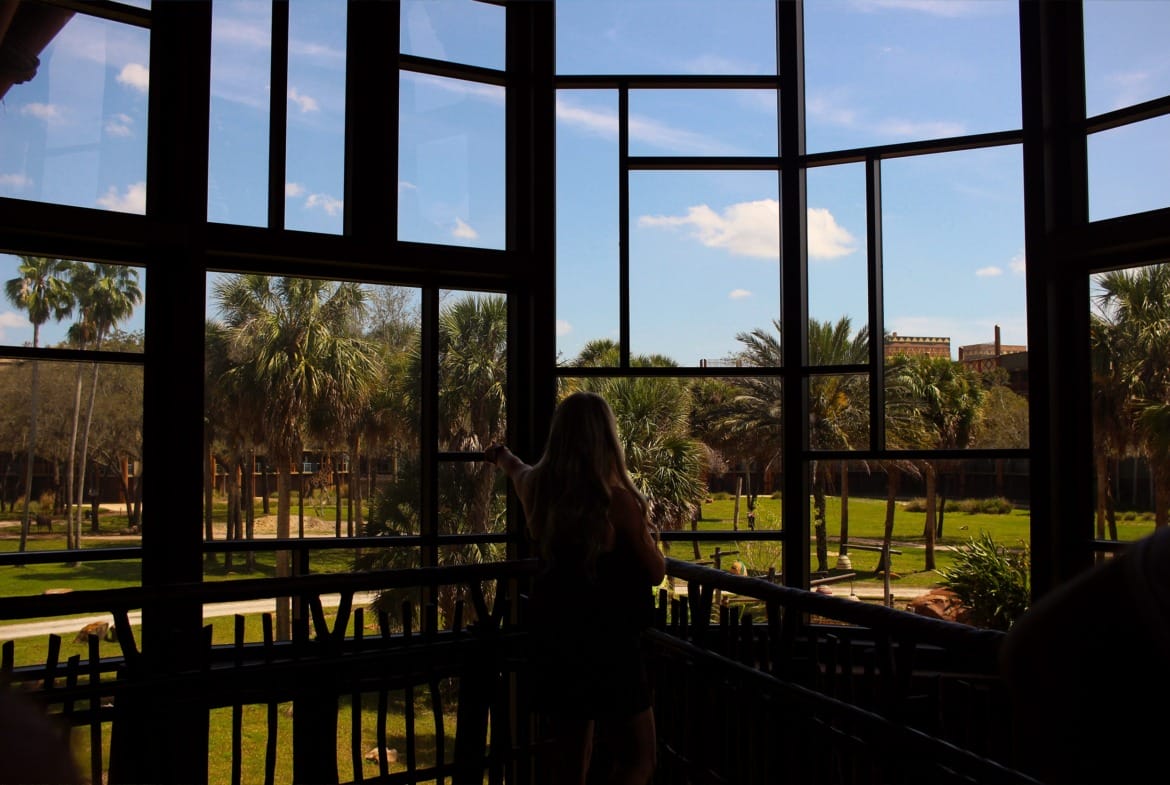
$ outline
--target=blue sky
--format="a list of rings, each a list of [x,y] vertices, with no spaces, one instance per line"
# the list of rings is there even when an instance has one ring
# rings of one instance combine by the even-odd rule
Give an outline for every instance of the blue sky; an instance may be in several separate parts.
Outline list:
[[[813,152],[1019,128],[1021,122],[1015,0],[812,0],[805,9],[807,148]],[[685,366],[725,356],[736,349],[735,335],[779,318],[778,183],[775,175],[753,172],[639,172],[630,179],[631,350],[667,354]],[[883,243],[886,328],[901,335],[949,336],[952,347],[991,340],[998,324],[1005,344],[1026,344],[1020,149],[1009,147],[887,161],[883,166]],[[42,54],[37,78],[12,88],[0,104],[0,195],[129,212],[144,212],[148,33],[76,15]],[[400,239],[501,249],[504,242],[504,94],[500,88],[404,74],[400,87]],[[767,74],[775,71],[772,0],[565,0],[558,8],[557,63],[560,73]],[[564,90],[558,97],[558,350],[569,359],[591,338],[616,338],[618,327],[618,147],[615,92]],[[345,29],[344,4],[330,0],[291,0],[285,225],[292,229],[339,234],[343,221]],[[211,220],[249,225],[265,224],[271,18],[267,2],[217,0],[214,19],[208,216]],[[776,106],[773,91],[638,91],[631,94],[630,153],[637,155],[775,155]],[[1086,5],[1087,108],[1094,114],[1170,93],[1170,3],[1163,0],[1090,0]],[[818,319],[865,321],[865,178],[860,165],[816,168],[808,174],[810,314]],[[1092,219],[1170,205],[1170,118],[1096,135],[1089,141]],[[504,11],[468,0],[406,0],[401,51],[495,68],[503,67]],[[0,341],[18,345],[32,339],[27,320],[6,302],[0,305]],[[0,276],[13,278],[16,259],[0,254]],[[64,330],[47,325],[45,341]]]

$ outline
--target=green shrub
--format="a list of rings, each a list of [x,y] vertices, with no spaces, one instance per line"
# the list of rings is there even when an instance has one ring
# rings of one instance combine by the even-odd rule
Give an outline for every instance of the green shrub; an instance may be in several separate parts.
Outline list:
[[[978,539],[972,537],[968,543],[957,547],[951,565],[941,571],[941,583],[952,590],[970,611],[973,625],[1006,631],[1027,609],[1030,598],[1029,582],[1030,568],[1030,553],[1026,545],[1021,550],[1015,551],[997,546],[988,531],[981,531]]]
[[[727,500],[731,498],[731,494],[727,492],[720,491],[712,494],[710,498],[715,501],[723,501]]]
[[[1131,510],[1132,511],[1125,511],[1120,515],[1120,519],[1124,521],[1133,521],[1137,520],[1138,516],[1136,512]]]
[[[964,499],[960,504],[961,511],[970,514],[1009,514],[1013,509],[1013,505],[1006,499],[1002,497],[994,497],[992,498],[980,498]]]
[[[905,502],[904,509],[909,512],[926,512],[926,498],[915,498]]]
[[[775,500],[779,500],[783,497],[780,491],[774,491],[770,496],[771,499]]]

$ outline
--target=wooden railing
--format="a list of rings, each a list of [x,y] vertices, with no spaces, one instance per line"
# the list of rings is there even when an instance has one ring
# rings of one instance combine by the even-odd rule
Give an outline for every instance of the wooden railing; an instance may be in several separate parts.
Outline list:
[[[101,658],[97,639],[89,640],[89,656],[60,661],[61,640],[51,635],[45,663],[16,668],[11,641],[4,644],[0,672],[13,688],[31,692],[74,732],[74,747],[86,749],[87,774],[93,783],[196,782],[209,780],[209,760],[227,760],[214,782],[544,783],[533,762],[543,720],[526,706],[524,600],[534,562],[518,562],[177,586],[149,594],[137,589],[0,599],[0,619],[49,617],[98,610],[112,614],[121,655]],[[645,636],[654,675],[659,737],[658,783],[1027,782],[1029,778],[1012,768],[1006,699],[994,666],[1002,635],[668,559],[668,573],[687,593],[660,592],[655,628]],[[177,667],[139,648],[129,611],[279,597],[295,597],[300,604],[291,640],[276,641],[269,613],[257,634],[237,615],[232,643],[213,644],[207,627],[196,652]],[[391,589],[417,590],[421,603],[391,614],[352,607],[356,594]],[[436,598],[458,596],[441,620]],[[384,750],[393,724],[396,761]],[[321,601],[339,595],[335,613]]]

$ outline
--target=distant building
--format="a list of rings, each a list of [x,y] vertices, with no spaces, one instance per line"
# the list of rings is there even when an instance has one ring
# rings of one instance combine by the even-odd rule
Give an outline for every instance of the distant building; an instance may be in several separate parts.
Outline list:
[[[1000,327],[996,324],[994,341],[990,343],[971,344],[959,347],[959,361],[978,373],[986,373],[998,368],[1007,372],[1007,386],[1018,394],[1027,397],[1028,393],[1028,353],[1026,345],[1004,345],[1001,341]]]
[[[951,358],[950,337],[935,337],[899,336],[895,331],[887,336],[883,355],[887,358],[900,355],[915,356],[942,357]]]

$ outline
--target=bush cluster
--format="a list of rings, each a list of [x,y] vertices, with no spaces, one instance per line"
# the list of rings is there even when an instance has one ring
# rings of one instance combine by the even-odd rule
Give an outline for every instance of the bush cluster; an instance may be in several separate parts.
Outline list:
[[[972,537],[968,543],[957,547],[951,566],[941,571],[941,583],[952,590],[970,611],[972,624],[993,629],[1006,630],[1027,610],[1030,598],[1030,551],[1025,543],[1017,551],[998,546],[988,532],[982,531],[977,539]]]
[[[947,500],[943,508],[945,512],[959,512],[972,515],[978,513],[999,515],[1011,513],[1014,508],[1010,501],[1003,497],[994,497],[990,498],[972,498],[957,500]],[[911,512],[926,512],[926,499],[920,497],[912,499],[905,503],[904,510]]]

